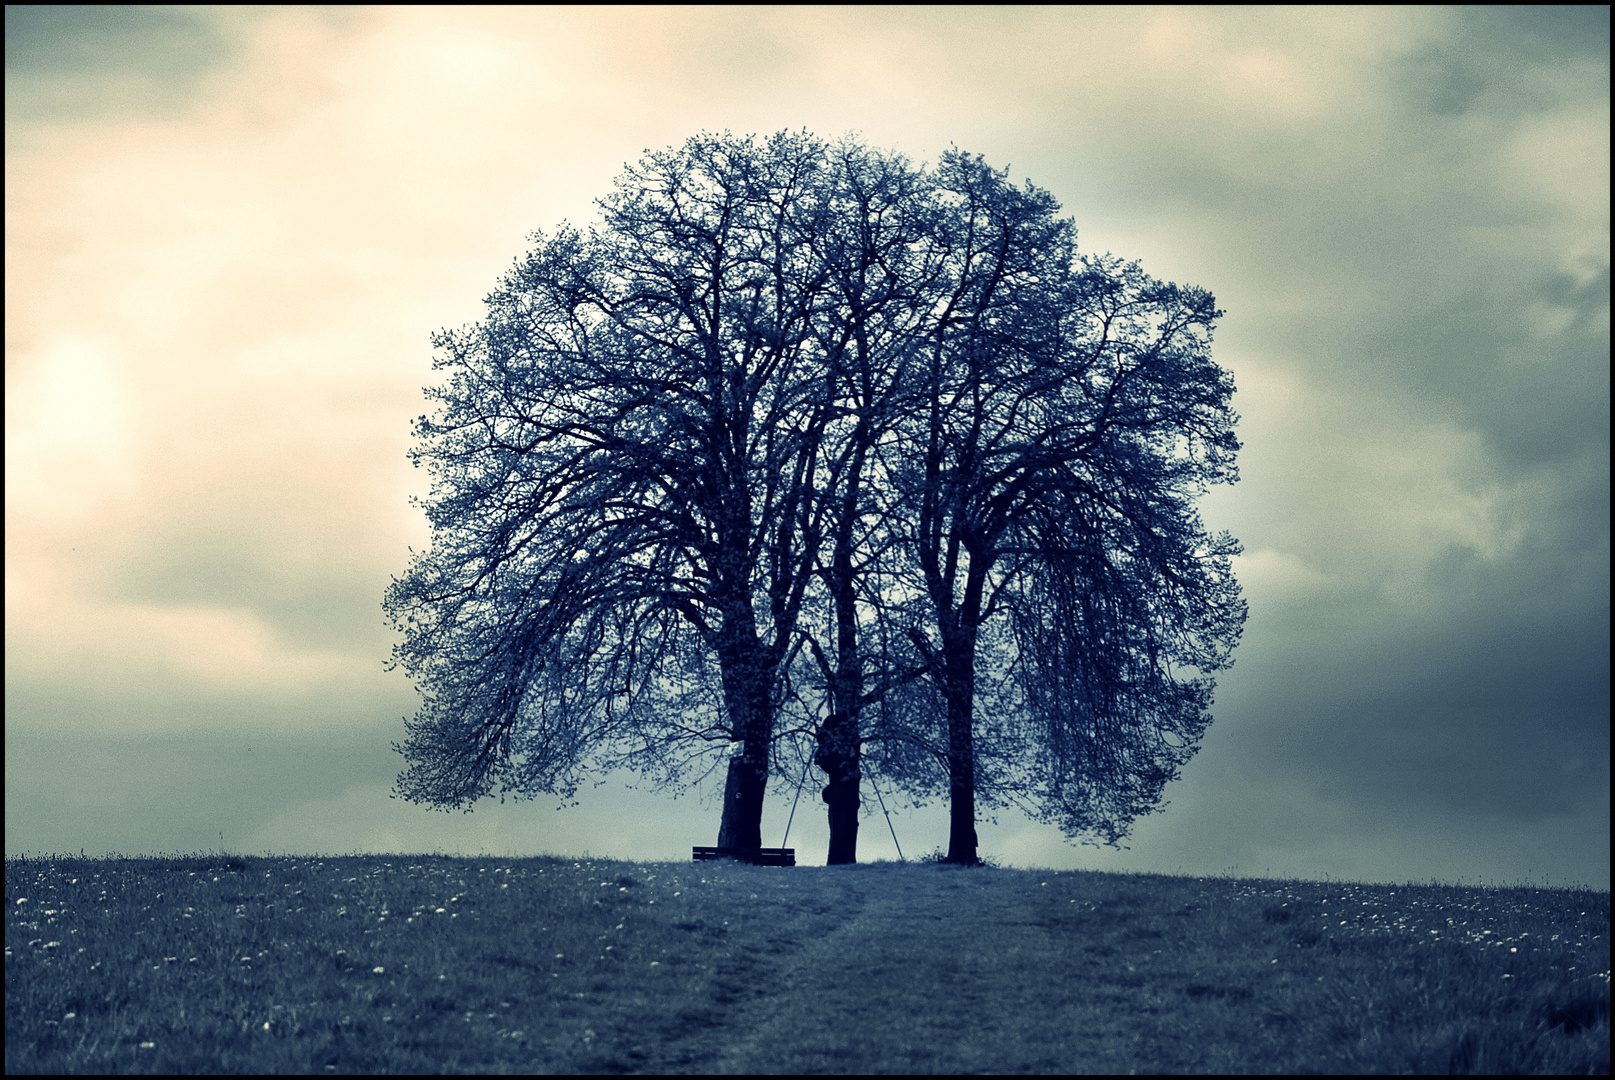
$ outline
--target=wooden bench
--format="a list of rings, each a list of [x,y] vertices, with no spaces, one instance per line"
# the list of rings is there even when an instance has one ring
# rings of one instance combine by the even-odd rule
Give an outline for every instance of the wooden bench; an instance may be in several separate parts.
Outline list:
[[[694,846],[692,850],[693,861],[700,861],[724,858],[731,858],[754,865],[777,866],[796,866],[795,848],[742,848],[707,846]]]

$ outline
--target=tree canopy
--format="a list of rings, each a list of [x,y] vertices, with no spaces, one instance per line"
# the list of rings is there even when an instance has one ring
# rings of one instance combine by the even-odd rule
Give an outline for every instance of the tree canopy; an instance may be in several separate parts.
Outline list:
[[[954,821],[949,858],[975,862],[975,797],[1018,803],[1071,834],[1117,842],[1194,751],[1209,719],[1213,672],[1227,665],[1245,613],[1228,562],[1238,545],[1204,531],[1192,503],[1208,484],[1235,480],[1231,379],[1208,355],[1215,305],[1209,292],[1159,283],[1115,258],[1081,256],[1053,198],[955,149],[930,170],[859,144],[784,132],[763,142],[705,134],[625,169],[593,230],[540,234],[490,297],[481,323],[433,336],[446,382],[427,391],[438,412],[416,420],[414,462],[432,472],[431,544],[390,587],[384,606],[404,637],[393,657],[417,682],[424,704],[406,724],[401,795],[437,806],[467,806],[487,794],[571,793],[590,772],[627,765],[674,784],[726,765],[720,847],[758,848],[765,788],[783,773],[778,743],[805,740],[826,784],[833,862],[854,861],[860,784],[869,767],[916,796],[947,790]]]

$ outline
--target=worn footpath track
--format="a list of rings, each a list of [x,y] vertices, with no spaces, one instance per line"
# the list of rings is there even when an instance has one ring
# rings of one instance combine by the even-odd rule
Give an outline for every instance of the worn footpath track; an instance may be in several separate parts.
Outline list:
[[[711,1006],[687,1013],[654,1064],[665,1070],[733,1073],[946,1072],[1127,1072],[1143,1059],[1158,1067],[1215,1070],[1198,1045],[1185,1043],[1171,1011],[1183,1008],[1196,948],[1182,911],[1175,918],[1141,896],[1137,909],[1127,897],[1109,896],[1102,909],[1018,875],[940,868],[922,876],[877,864],[853,868],[806,868],[755,877],[759,900],[772,900],[773,927],[739,925],[716,968]],[[1214,1013],[1201,1021],[1239,1022],[1215,992],[1189,997],[1187,1007]]]

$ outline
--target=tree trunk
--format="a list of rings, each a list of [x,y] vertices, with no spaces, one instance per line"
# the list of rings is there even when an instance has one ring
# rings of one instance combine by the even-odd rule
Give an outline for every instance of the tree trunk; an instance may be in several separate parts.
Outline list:
[[[726,620],[718,652],[721,676],[732,735],[742,746],[730,759],[725,784],[725,795],[717,844],[721,847],[754,848],[761,847],[761,819],[768,776],[772,729],[772,677],[774,668],[767,651],[758,640],[748,605]]]
[[[832,680],[830,714],[818,732],[814,762],[827,775],[828,783],[821,796],[827,805],[830,836],[827,864],[832,865],[855,863],[861,786],[860,745],[857,714],[850,709],[855,695],[847,692],[848,666],[844,664],[836,678]],[[856,665],[851,674],[856,677]]]
[[[753,752],[753,740],[744,744],[740,752],[731,757],[726,778],[724,802],[717,843],[719,847],[758,848],[762,846],[761,819],[767,775],[766,741],[761,755]]]
[[[978,560],[972,559],[964,595],[952,618],[942,620],[942,637],[945,696],[948,716],[948,759],[950,787],[950,832],[948,862],[968,866],[980,865],[975,827],[975,784],[973,726],[974,663],[980,621],[981,601],[985,570]]]
[[[827,865],[855,864],[860,801],[858,780],[856,775],[850,780],[831,784],[823,789],[823,799],[828,805],[828,816],[830,828],[830,837]]]
[[[830,835],[827,865],[855,864],[861,779],[858,718],[853,706],[857,695],[848,688],[858,682],[855,655],[843,643],[843,661],[830,686],[830,713],[818,732],[814,763],[825,772],[828,782],[822,793],[823,801],[827,804]]]
[[[972,866],[979,865],[975,827],[973,730],[972,725],[973,691],[973,664],[966,664],[962,673],[955,671],[953,663],[949,662],[949,679],[955,689],[947,695],[949,734],[948,762],[950,777],[950,828],[948,862]]]
[[[861,777],[861,736],[859,722],[863,690],[863,664],[858,650],[857,605],[852,562],[853,530],[857,520],[861,473],[869,439],[867,419],[861,419],[855,437],[855,449],[849,468],[830,568],[825,580],[833,597],[836,626],[836,670],[828,671],[829,715],[818,733],[815,761],[829,779],[822,796],[827,805],[830,836],[827,864],[832,865],[856,863]],[[817,653],[821,663],[825,663],[822,653]]]

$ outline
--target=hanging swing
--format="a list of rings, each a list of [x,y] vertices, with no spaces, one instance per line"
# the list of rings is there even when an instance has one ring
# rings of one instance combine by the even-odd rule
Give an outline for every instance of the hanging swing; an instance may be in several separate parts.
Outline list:
[[[806,781],[811,763],[811,757],[805,764],[802,776],[797,786],[782,843],[781,850],[791,850],[783,847],[788,838],[790,829],[801,791]],[[872,789],[876,794],[890,831],[901,862],[906,863],[906,859],[903,855],[882,796],[872,776],[868,779]]]
[[[801,791],[805,785],[812,763],[811,755],[804,763],[804,768],[796,788],[784,835],[780,847],[749,849],[708,846],[694,846],[691,851],[694,862],[722,858],[731,858],[758,865],[792,866],[796,864],[794,849],[785,846],[794,820],[794,814],[799,802]],[[907,863],[877,784],[871,775],[869,782],[877,797],[901,862]]]

